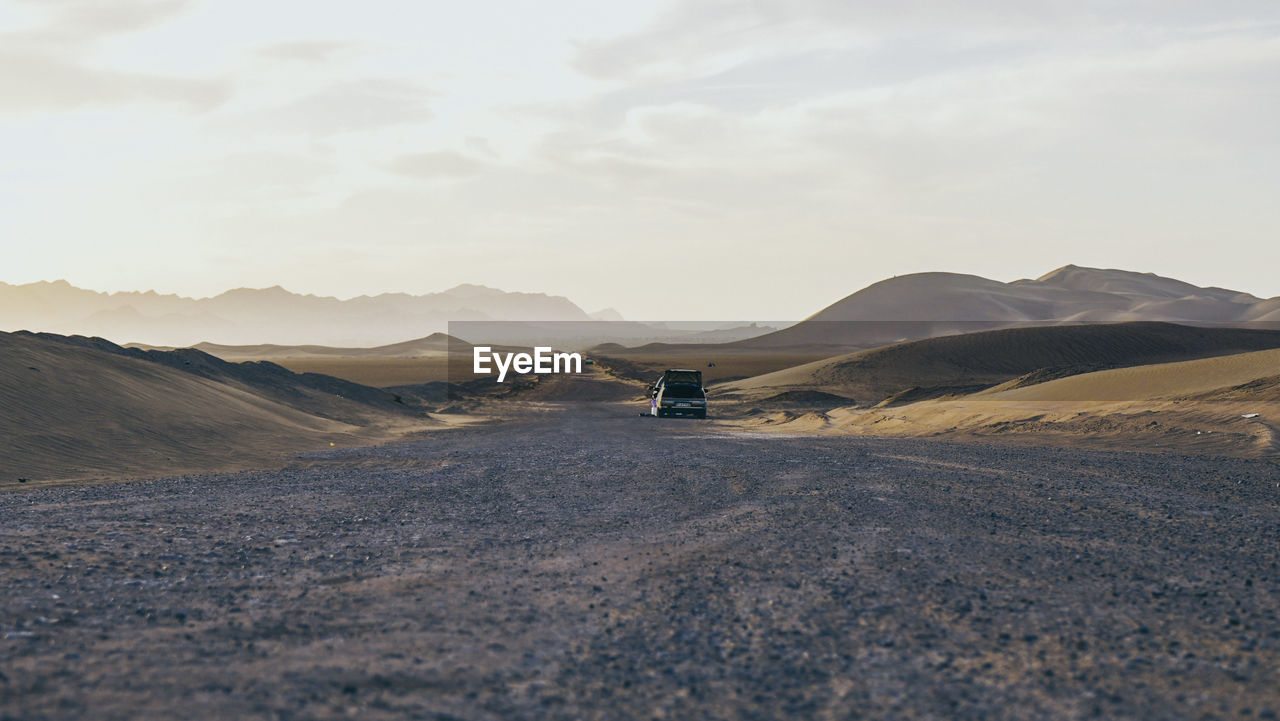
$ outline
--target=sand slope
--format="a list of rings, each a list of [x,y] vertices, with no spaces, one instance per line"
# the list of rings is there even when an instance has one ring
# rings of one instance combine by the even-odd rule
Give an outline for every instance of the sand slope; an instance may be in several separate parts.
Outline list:
[[[894,408],[840,408],[800,415],[781,413],[741,421],[742,426],[768,431],[910,437],[935,437],[1077,447],[1256,457],[1280,455],[1280,403],[1273,401],[997,401],[970,398],[930,401]]]
[[[395,394],[319,373],[296,373],[281,365],[266,361],[229,362],[199,350],[188,348],[165,351],[122,347],[101,338],[20,333],[14,335],[31,335],[57,343],[93,349],[155,363],[236,387],[300,410],[327,418],[360,424],[388,413],[411,413],[416,410],[397,401]]]
[[[1258,399],[1268,399],[1275,386],[1267,382],[1280,376],[1280,349],[1276,349],[1195,360],[1101,371],[1054,380],[1032,386],[983,394],[987,399],[1015,401],[1112,401],[1196,398],[1202,400],[1212,400],[1231,395],[1243,399],[1245,394],[1237,392],[1239,387],[1264,381],[1256,386]]]
[[[790,432],[826,432],[862,435],[995,439],[1054,445],[1081,445],[1122,449],[1251,456],[1280,455],[1280,348],[1179,362],[1164,363],[1086,373],[1014,389],[997,388],[956,398],[924,401],[891,408],[838,408],[799,415],[779,412],[750,420],[746,425]]]
[[[915,389],[917,395],[903,400],[950,394],[967,394],[1032,373],[1047,376],[1081,373],[1111,366],[1128,366],[1174,361],[1280,347],[1280,331],[1220,328],[1202,328],[1162,323],[1128,323],[1124,324],[1013,328],[914,341],[842,355],[715,387],[718,395],[748,399],[765,398],[784,391],[817,390],[850,397],[867,406]]]
[[[275,463],[301,449],[384,437],[393,426],[430,422],[412,419],[409,414],[379,414],[377,409],[349,399],[330,396],[304,382],[278,386],[275,400],[244,379],[224,378],[220,380],[158,362],[91,346],[95,339],[59,340],[22,333],[0,335],[0,483],[9,486],[19,478],[39,479],[165,473],[197,469],[230,468]],[[360,419],[359,425],[338,419]]]

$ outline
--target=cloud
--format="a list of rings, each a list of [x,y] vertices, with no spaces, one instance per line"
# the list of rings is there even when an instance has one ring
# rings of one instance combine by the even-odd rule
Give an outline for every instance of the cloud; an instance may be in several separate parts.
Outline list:
[[[187,0],[112,0],[106,3],[99,0],[63,0],[60,4],[62,10],[55,26],[70,31],[77,31],[87,35],[100,36],[135,32],[161,24],[183,13],[192,4]]]
[[[38,7],[53,10],[51,22],[33,29],[0,35],[0,111],[45,111],[142,102],[155,102],[181,105],[193,110],[206,110],[223,102],[230,94],[230,83],[221,79],[172,76],[94,66],[86,59],[100,41],[111,36],[144,30],[176,17],[189,5],[185,0],[125,0],[109,3],[85,0],[42,0]]]
[[[926,42],[921,38],[879,44],[855,43],[843,53],[802,49],[748,62],[703,78],[649,76],[618,81],[610,90],[560,107],[552,117],[559,127],[538,146],[536,158],[615,195],[699,208],[737,218],[773,208],[779,218],[821,217],[836,223],[932,235],[939,219],[1009,237],[1046,217],[1134,219],[1178,198],[1214,195],[1213,181],[1236,183],[1258,168],[1258,150],[1275,144],[1276,130],[1265,121],[1280,112],[1280,98],[1270,91],[1280,59],[1280,40],[1274,29],[1248,24],[1158,31],[1124,26],[1084,33],[1093,43],[1086,48],[1061,39],[1040,45],[989,32],[970,43],[955,35]],[[728,103],[713,91],[720,86],[743,91]]]
[[[278,60],[317,64],[328,62],[343,51],[351,47],[349,43],[338,41],[314,40],[307,40],[278,43],[258,48],[257,55],[262,58],[270,60]]]
[[[679,4],[642,31],[602,40],[578,41],[572,63],[573,67],[587,76],[599,79],[632,80],[644,75],[673,74],[688,70],[690,65],[710,61],[725,47],[724,39],[738,33],[752,34],[749,29],[760,24],[752,9],[743,4],[714,0]]]
[[[624,82],[709,76],[763,58],[826,50],[885,50],[917,38],[965,47],[1018,42],[1033,50],[1041,43],[1069,45],[1073,52],[1093,50],[1127,33],[1149,39],[1180,30],[1200,32],[1217,28],[1274,26],[1280,19],[1280,8],[1266,0],[1224,0],[1210,4],[1191,0],[1141,0],[1119,3],[1102,0],[1080,0],[1076,2],[1028,3],[1021,0],[977,0],[960,4],[947,0],[907,0],[895,3],[849,2],[845,0],[757,0],[748,4],[731,0],[679,0],[643,29],[609,38],[577,41],[571,65],[584,75],[598,79]]]
[[[496,160],[500,157],[487,137],[472,136],[465,139],[466,147],[474,153]]]
[[[4,36],[5,45],[72,52],[83,52],[87,46],[108,37],[142,31],[178,17],[192,5],[188,0],[113,0],[109,3],[98,0],[24,0],[24,3],[46,13],[49,21],[40,27]]]
[[[404,155],[396,159],[389,165],[389,169],[396,173],[421,179],[460,178],[474,175],[482,169],[483,163],[453,151],[436,151]]]
[[[289,207],[291,202],[305,202],[320,193],[322,182],[341,171],[341,167],[335,163],[296,152],[267,151],[263,152],[243,152],[220,155],[193,166],[181,181],[168,183],[178,190],[179,194],[202,202],[238,204],[267,200],[282,207]]]
[[[173,103],[195,110],[206,110],[218,105],[230,95],[230,84],[225,80],[175,77],[95,69],[75,61],[36,53],[10,52],[0,48],[0,111],[61,110],[95,106],[143,102]]]
[[[435,117],[428,102],[433,94],[415,82],[390,78],[367,78],[339,82],[277,107],[243,113],[228,121],[224,126],[240,132],[259,133],[307,134],[317,136],[325,136],[358,131],[373,130],[404,124],[426,122]]]

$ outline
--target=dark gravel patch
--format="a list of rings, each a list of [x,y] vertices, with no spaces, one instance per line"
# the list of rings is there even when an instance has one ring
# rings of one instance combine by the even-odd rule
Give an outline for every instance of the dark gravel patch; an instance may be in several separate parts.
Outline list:
[[[1280,471],[1276,462],[1010,447],[908,440],[742,436],[703,422],[643,420],[626,406],[586,404],[533,411],[527,421],[443,433],[409,443],[312,455],[288,470],[0,493],[0,719],[499,718],[1275,718],[1280,706]]]

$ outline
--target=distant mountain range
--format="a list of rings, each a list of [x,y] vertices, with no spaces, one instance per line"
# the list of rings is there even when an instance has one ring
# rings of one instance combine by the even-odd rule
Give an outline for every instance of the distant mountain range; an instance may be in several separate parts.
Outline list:
[[[430,340],[427,336],[450,331],[450,325],[478,341],[527,345],[552,342],[566,347],[601,339],[629,342],[718,342],[753,337],[777,328],[740,322],[645,323],[626,321],[615,309],[608,308],[589,314],[563,296],[505,291],[467,283],[442,292],[422,295],[391,293],[347,299],[295,294],[278,286],[262,289],[234,289],[210,298],[197,299],[146,292],[105,293],[81,289],[61,280],[20,285],[0,284],[0,330],[21,330],[102,337],[121,344],[171,348],[206,345],[239,357],[250,346],[325,346],[333,350],[372,349],[381,352],[385,345],[410,356],[423,349],[408,346]]]
[[[103,293],[77,288],[63,280],[19,285],[0,284],[0,329],[100,336],[119,342],[136,342],[169,346],[187,346],[202,342],[242,345],[259,343],[373,346],[394,343],[447,330],[449,321],[591,321],[591,317],[567,298],[536,293],[514,293],[477,285],[460,285],[442,292],[422,295],[391,293],[347,299],[295,294],[278,286],[262,289],[234,289],[210,298],[197,299],[146,292]]]
[[[872,347],[905,340],[1004,327],[1079,322],[1164,321],[1184,323],[1280,328],[1280,297],[1264,299],[1242,292],[1212,287],[1200,287],[1178,280],[1145,273],[1067,265],[1038,278],[1006,283],[972,275],[938,272],[904,275],[881,281],[856,292],[788,328],[732,344],[743,348],[769,348],[827,346],[834,348]]]
[[[391,293],[347,299],[294,294],[282,288],[235,289],[204,300],[146,292],[103,293],[77,288],[64,281],[11,285],[0,282],[0,330],[26,330],[101,336],[119,342],[183,347],[203,342],[227,345],[275,344],[362,347],[384,346],[451,330],[466,341],[523,344],[543,342],[582,346],[613,341],[630,345],[649,342],[716,343],[745,348],[823,347],[838,351],[948,334],[1029,324],[1144,321],[1240,325],[1280,324],[1280,297],[1264,299],[1239,291],[1199,286],[1153,274],[1067,265],[1036,279],[1006,283],[971,275],[935,272],[900,276],[875,283],[788,327],[729,323],[642,323],[625,320],[612,308],[588,313],[564,297],[535,293],[514,293],[477,285],[460,285],[442,292],[422,295]]]

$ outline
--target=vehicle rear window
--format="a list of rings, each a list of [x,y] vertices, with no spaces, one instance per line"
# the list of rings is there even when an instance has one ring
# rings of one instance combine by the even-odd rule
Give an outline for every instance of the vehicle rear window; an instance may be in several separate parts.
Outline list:
[[[681,383],[686,384],[701,385],[701,373],[697,371],[669,371],[666,375],[666,384]]]
[[[664,393],[664,397],[671,398],[702,398],[702,392],[699,386],[691,384],[669,384],[665,388]]]

